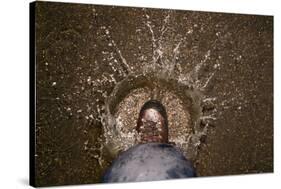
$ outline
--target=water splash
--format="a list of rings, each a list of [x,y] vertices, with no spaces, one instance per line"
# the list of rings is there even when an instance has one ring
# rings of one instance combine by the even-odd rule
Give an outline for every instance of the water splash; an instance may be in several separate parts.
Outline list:
[[[203,138],[207,136],[209,128],[213,126],[219,114],[216,107],[219,104],[216,97],[208,96],[204,93],[212,79],[216,76],[217,64],[213,66],[214,69],[208,72],[207,76],[199,78],[199,75],[202,69],[206,64],[210,64],[211,50],[206,51],[204,55],[190,71],[183,71],[179,56],[185,43],[188,43],[186,36],[180,36],[179,40],[169,39],[166,34],[172,26],[171,19],[173,12],[169,10],[163,20],[163,24],[161,28],[158,37],[155,31],[155,27],[151,20],[151,16],[145,11],[143,22],[144,26],[151,36],[152,55],[152,59],[146,62],[144,66],[140,69],[135,69],[133,63],[128,62],[117,44],[111,35],[110,28],[103,26],[101,29],[109,42],[110,51],[103,51],[104,59],[116,74],[103,73],[100,78],[92,81],[90,77],[86,81],[92,84],[93,89],[99,86],[101,89],[95,91],[100,93],[104,99],[103,103],[97,106],[98,120],[102,123],[103,129],[103,138],[100,156],[101,157],[104,150],[109,151],[113,157],[119,153],[138,143],[139,137],[135,129],[137,117],[141,107],[147,100],[152,99],[160,100],[165,106],[167,110],[169,122],[169,131],[170,141],[183,151],[190,159],[195,160]],[[114,87],[113,91],[109,94],[102,90],[102,86],[106,86],[110,82]],[[193,34],[193,30],[188,30],[187,35]],[[168,47],[172,51],[166,51]],[[118,80],[117,76],[123,78]],[[188,62],[183,63],[188,65]]]

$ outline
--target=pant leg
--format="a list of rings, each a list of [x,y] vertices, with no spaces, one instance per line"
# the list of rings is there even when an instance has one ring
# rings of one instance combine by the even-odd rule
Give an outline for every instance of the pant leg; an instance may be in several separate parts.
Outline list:
[[[183,154],[176,148],[173,145],[160,143],[148,143],[146,144],[140,144],[133,147],[122,153],[115,159],[110,167],[106,172],[103,177],[103,182],[126,182],[149,181],[160,180],[182,178],[196,177],[196,172],[191,162],[183,156]]]

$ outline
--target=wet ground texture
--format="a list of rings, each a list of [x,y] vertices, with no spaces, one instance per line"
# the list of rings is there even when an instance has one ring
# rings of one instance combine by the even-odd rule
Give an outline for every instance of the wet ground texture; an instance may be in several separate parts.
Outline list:
[[[165,105],[168,116],[169,128],[169,140],[181,150],[185,156],[193,162],[199,176],[210,176],[273,172],[273,17],[269,16],[244,15],[187,11],[182,11],[74,4],[37,2],[36,7],[36,152],[36,184],[40,186],[71,184],[83,184],[100,182],[101,176],[112,161],[119,153],[138,143],[139,137],[135,130],[138,114],[142,105],[149,99],[159,100]]]

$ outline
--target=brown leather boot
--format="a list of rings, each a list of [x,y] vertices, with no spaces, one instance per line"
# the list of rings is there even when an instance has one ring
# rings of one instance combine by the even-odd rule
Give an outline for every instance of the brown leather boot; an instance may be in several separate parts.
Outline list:
[[[168,123],[167,114],[165,108],[159,101],[155,100],[148,100],[143,106],[140,111],[136,129],[140,136],[141,143],[157,142],[158,143],[168,143]]]

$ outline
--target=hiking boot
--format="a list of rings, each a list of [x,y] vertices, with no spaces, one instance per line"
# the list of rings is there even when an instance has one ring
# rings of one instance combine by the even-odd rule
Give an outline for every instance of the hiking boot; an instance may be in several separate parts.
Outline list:
[[[155,100],[148,100],[142,107],[140,111],[136,129],[140,136],[140,143],[148,143],[152,142],[161,143],[168,143],[168,125],[167,114],[165,108],[159,101]]]

